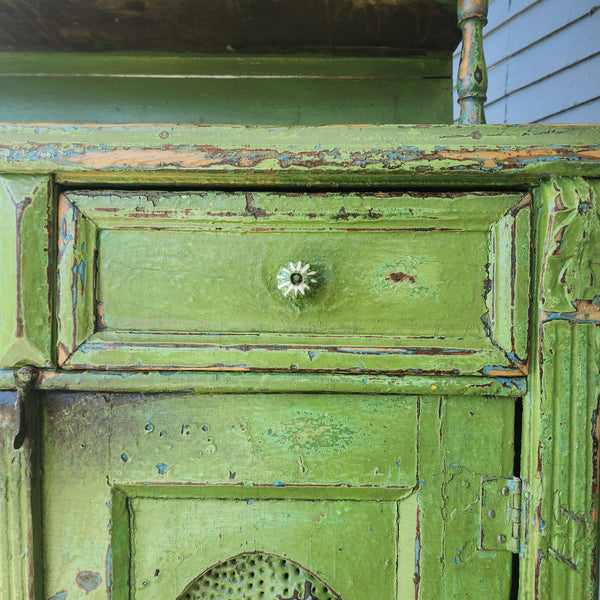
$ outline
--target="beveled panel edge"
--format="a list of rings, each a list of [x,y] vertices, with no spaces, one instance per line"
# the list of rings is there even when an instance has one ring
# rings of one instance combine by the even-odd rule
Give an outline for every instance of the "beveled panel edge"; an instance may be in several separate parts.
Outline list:
[[[86,341],[95,330],[95,273],[97,234],[97,227],[62,194],[58,203],[58,247],[57,270],[56,310],[57,320],[57,357],[59,366],[63,365],[79,345]]]
[[[518,377],[524,374],[522,370],[513,366],[505,354],[491,344],[484,348],[453,347],[452,338],[432,340],[437,346],[418,346],[408,343],[401,347],[332,345],[312,346],[289,343],[284,335],[280,335],[282,342],[226,344],[216,340],[206,343],[202,334],[180,335],[176,340],[169,340],[163,335],[99,332],[93,334],[79,346],[60,364],[64,369],[159,370],[181,369],[223,371],[290,371],[358,373],[381,372],[396,374],[466,375],[485,375],[505,377]],[[319,363],[313,363],[319,355]]]
[[[142,190],[67,190],[61,195],[102,230],[152,228],[175,230],[213,230],[270,231],[258,226],[266,223],[279,225],[278,231],[306,231],[311,232],[334,231],[408,230],[427,231],[488,231],[491,225],[521,200],[522,194],[511,192],[479,192],[473,191],[448,193],[430,192],[339,192],[334,190],[321,192],[228,191],[218,190],[190,191]]]
[[[488,311],[482,318],[490,342],[503,353],[513,366],[526,375],[528,371],[528,348],[531,271],[531,218],[532,196],[526,192],[510,210],[491,227],[489,242],[488,285],[484,298]]]
[[[214,483],[206,484],[200,483],[194,484],[173,482],[168,484],[157,482],[122,483],[112,479],[110,485],[130,498],[177,499],[197,499],[250,500],[254,499],[277,500],[333,500],[399,501],[407,498],[414,493],[416,487],[406,486],[377,486],[373,485],[353,486],[342,484],[321,484],[317,483],[276,485],[267,483],[255,484],[232,484]]]

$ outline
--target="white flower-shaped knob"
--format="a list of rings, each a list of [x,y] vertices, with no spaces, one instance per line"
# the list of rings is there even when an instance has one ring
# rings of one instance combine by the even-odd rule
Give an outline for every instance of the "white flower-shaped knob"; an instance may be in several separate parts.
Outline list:
[[[278,287],[286,298],[289,294],[293,294],[296,298],[299,294],[304,295],[306,291],[311,289],[310,284],[317,283],[316,275],[316,271],[310,269],[310,263],[303,264],[300,260],[295,264],[292,262],[281,267],[277,276]]]

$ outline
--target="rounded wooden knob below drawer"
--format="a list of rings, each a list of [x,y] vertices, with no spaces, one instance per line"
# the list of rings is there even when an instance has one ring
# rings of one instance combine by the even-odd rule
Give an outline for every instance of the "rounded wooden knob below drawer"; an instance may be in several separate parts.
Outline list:
[[[316,271],[310,269],[310,263],[303,263],[299,260],[297,263],[291,262],[281,267],[277,276],[277,283],[278,287],[286,297],[292,294],[296,297],[298,294],[303,295],[311,288],[311,284],[317,284]]]

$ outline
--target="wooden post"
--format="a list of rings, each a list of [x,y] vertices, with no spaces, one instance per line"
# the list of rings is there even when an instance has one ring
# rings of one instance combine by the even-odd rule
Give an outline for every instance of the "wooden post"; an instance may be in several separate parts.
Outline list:
[[[459,124],[485,124],[484,106],[487,89],[487,73],[483,51],[482,34],[483,27],[487,22],[488,0],[458,0],[458,24],[463,32],[463,40],[457,82],[458,102],[460,106]]]

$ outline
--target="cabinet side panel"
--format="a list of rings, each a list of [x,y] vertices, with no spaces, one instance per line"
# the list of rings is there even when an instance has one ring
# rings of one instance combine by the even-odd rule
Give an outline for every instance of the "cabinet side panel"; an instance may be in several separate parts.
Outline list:
[[[521,597],[526,600],[566,599],[574,600],[598,598],[597,541],[598,479],[597,475],[598,449],[597,419],[600,394],[600,312],[597,306],[600,291],[597,270],[600,263],[600,225],[597,195],[592,184],[581,179],[558,179],[544,183],[537,195],[538,225],[536,280],[538,300],[531,353],[533,366],[529,392],[524,403],[522,475],[525,481],[521,566]]]
[[[0,577],[0,596],[6,600],[33,600],[39,594],[34,577],[34,568],[36,560],[34,535],[39,535],[39,528],[34,528],[33,503],[35,499],[31,439],[26,440],[24,446],[17,450],[13,446],[13,438],[19,427],[19,415],[16,392],[0,392]]]

